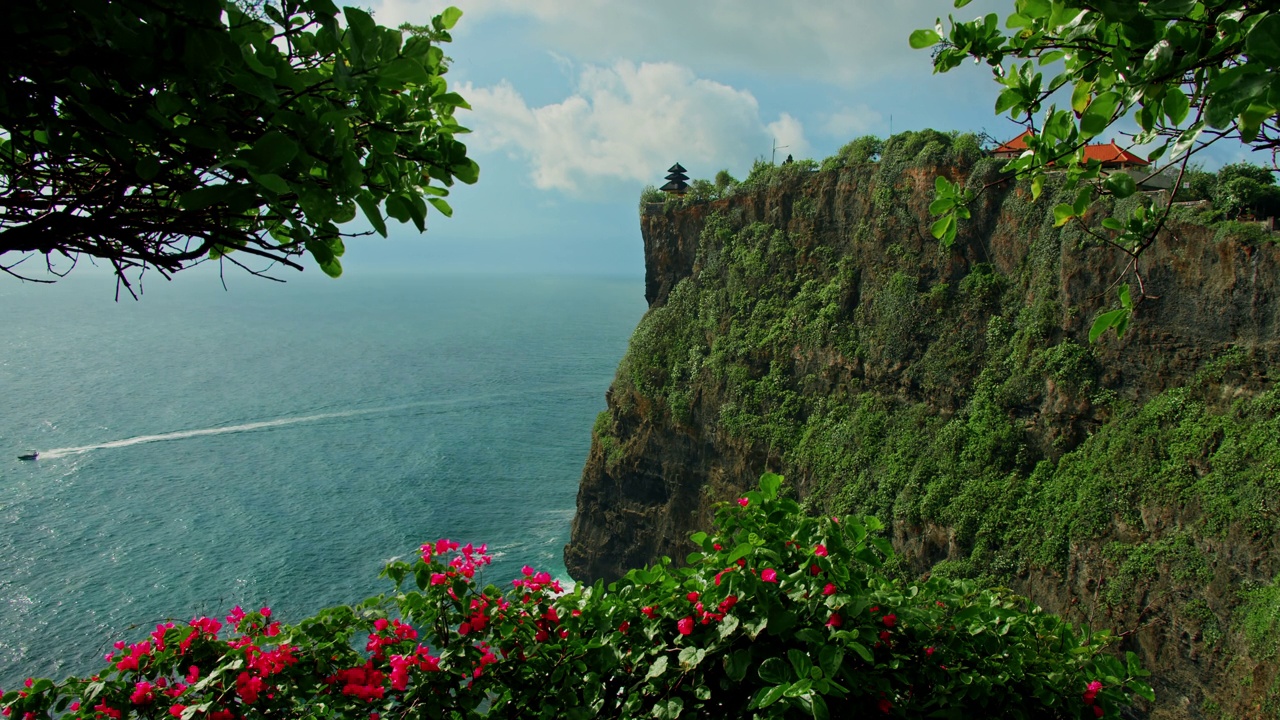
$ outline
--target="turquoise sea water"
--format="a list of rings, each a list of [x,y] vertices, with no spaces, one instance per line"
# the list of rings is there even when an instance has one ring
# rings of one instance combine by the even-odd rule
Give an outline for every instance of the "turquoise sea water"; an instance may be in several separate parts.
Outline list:
[[[37,288],[0,282],[0,521],[0,687],[9,688],[28,674],[62,676],[93,670],[113,640],[138,638],[156,621],[270,604],[285,620],[300,618],[323,606],[355,601],[390,587],[376,576],[383,563],[439,536],[489,544],[497,557],[484,580],[505,583],[526,563],[564,577],[562,558],[592,424],[631,332],[645,308],[641,280],[574,277],[444,277],[355,273],[338,281],[300,280],[281,286],[239,276],[228,293],[213,281],[151,282],[142,301],[113,302],[109,284],[71,280],[59,287]],[[33,449],[43,454],[35,464],[15,460]]]

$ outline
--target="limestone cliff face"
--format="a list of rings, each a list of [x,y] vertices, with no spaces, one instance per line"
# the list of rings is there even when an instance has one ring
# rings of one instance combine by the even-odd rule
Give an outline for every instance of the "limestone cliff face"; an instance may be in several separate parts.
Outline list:
[[[879,164],[785,177],[716,202],[642,213],[650,310],[637,329],[595,429],[565,562],[574,578],[610,579],[663,555],[679,559],[692,550],[686,535],[709,524],[715,503],[738,496],[767,469],[784,474],[795,494],[814,508],[873,513],[890,524],[902,574],[944,573],[1008,584],[1053,612],[1118,632],[1156,674],[1157,703],[1151,717],[1280,717],[1276,653],[1280,630],[1280,392],[1275,385],[1280,349],[1280,247],[1263,239],[1252,243],[1179,219],[1141,260],[1148,293],[1125,336],[1088,344],[1087,332],[1098,310],[1115,303],[1112,285],[1124,264],[1077,228],[1053,229],[1048,218],[1053,192],[1033,203],[1024,188],[999,183],[990,163],[962,169],[887,152]],[[990,185],[953,250],[941,250],[929,232],[933,179],[938,173]]]

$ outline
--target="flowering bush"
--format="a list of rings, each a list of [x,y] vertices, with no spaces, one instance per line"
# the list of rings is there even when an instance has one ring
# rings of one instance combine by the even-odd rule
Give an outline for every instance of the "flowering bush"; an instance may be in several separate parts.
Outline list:
[[[694,533],[695,552],[685,567],[657,566],[633,571],[616,583],[564,590],[549,574],[528,569],[506,590],[476,580],[490,560],[485,548],[442,540],[422,546],[419,560],[389,563],[384,572],[397,589],[354,606],[331,607],[293,626],[274,621],[269,608],[247,613],[237,608],[223,621],[207,618],[160,625],[141,643],[118,643],[105,668],[89,678],[31,680],[0,698],[6,717],[30,720],[64,714],[82,718],[166,718],[222,720],[291,716],[378,719],[384,717],[814,717],[834,716],[1113,718],[1137,696],[1152,699],[1132,653],[1125,663],[1105,651],[1109,635],[1077,629],[1013,596],[953,581],[891,582],[876,572],[890,550],[874,518],[807,518],[793,500],[778,497],[781,477],[765,474],[758,489],[719,510],[716,534]]]

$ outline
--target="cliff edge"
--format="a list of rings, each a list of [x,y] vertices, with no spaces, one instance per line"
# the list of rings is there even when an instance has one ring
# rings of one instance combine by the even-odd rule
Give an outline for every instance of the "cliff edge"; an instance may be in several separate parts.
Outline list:
[[[1123,264],[1076,227],[1052,228],[1053,189],[1034,202],[1025,188],[1000,180],[995,163],[958,161],[936,142],[922,144],[893,139],[879,162],[829,171],[782,175],[723,200],[680,208],[653,206],[641,214],[650,309],[635,332],[595,427],[565,562],[577,580],[610,579],[665,554],[678,560],[692,550],[686,535],[709,525],[715,503],[736,497],[767,470],[784,474],[792,491],[813,510],[872,513],[890,525],[900,574],[968,576],[1012,587],[1054,613],[1117,633],[1155,675],[1153,718],[1280,717],[1276,651],[1280,644],[1280,390],[1275,385],[1280,348],[1280,246],[1175,218],[1141,263],[1149,292],[1124,337],[1087,343],[1090,322],[1115,296],[1112,284]],[[933,180],[938,173],[988,187],[953,249],[941,249],[929,233]]]

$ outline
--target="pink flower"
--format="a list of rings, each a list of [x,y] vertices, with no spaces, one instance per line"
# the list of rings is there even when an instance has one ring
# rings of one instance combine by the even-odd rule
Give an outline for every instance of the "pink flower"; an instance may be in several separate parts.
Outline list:
[[[1085,692],[1083,693],[1082,698],[1086,705],[1093,705],[1093,704],[1098,693],[1103,687],[1102,683],[1096,680],[1089,683]]]
[[[625,634],[629,631],[630,626],[629,621],[624,621],[619,625],[618,632]]]
[[[130,700],[134,705],[150,704],[153,700],[153,690],[154,686],[150,682],[142,681],[136,684],[134,689],[130,696]]]
[[[828,554],[827,548],[823,544],[819,544],[815,546],[814,551],[815,555],[822,557],[826,557]]]
[[[191,665],[186,675],[188,683],[194,684],[198,681],[200,674],[199,668],[195,665]]]
[[[826,623],[826,627],[837,628],[842,625],[842,620],[841,616],[837,613],[832,613]]]
[[[677,622],[678,631],[683,635],[690,635],[692,632],[694,624],[693,617],[688,616],[680,620]]]
[[[651,619],[656,618],[656,610],[654,606],[646,606],[641,608],[641,612],[647,617]]]
[[[700,596],[699,593],[695,591],[691,591],[685,596],[689,602],[697,602]]]
[[[749,504],[749,498],[742,497],[737,500],[737,502],[740,506],[746,508]]]
[[[835,594],[838,590],[836,586],[832,583],[827,583],[823,590],[823,595],[828,596]]]
[[[1094,705],[1093,710],[1096,718],[1102,718],[1104,714],[1103,708],[1099,705]]]
[[[882,619],[885,626],[891,628],[895,626],[897,622],[896,614],[887,614]]]
[[[435,585],[443,585],[448,583],[448,579],[446,575],[439,573],[433,573],[430,579],[430,584],[434,586]]]
[[[272,612],[269,607],[262,607],[259,612],[265,618],[271,617]]]
[[[175,717],[180,717],[185,709],[186,706],[179,704],[173,704],[169,709],[169,714]]]
[[[769,583],[777,583],[777,572],[772,568],[768,568],[762,571],[761,576],[762,581]]]
[[[889,700],[885,698],[881,698],[878,702],[878,707],[881,712],[886,714],[890,712],[893,706]]]
[[[936,651],[935,647],[929,646],[931,647],[926,647],[925,652],[927,657],[931,657]]]
[[[738,599],[735,595],[728,595],[719,605],[720,613],[726,613],[737,603]]]

